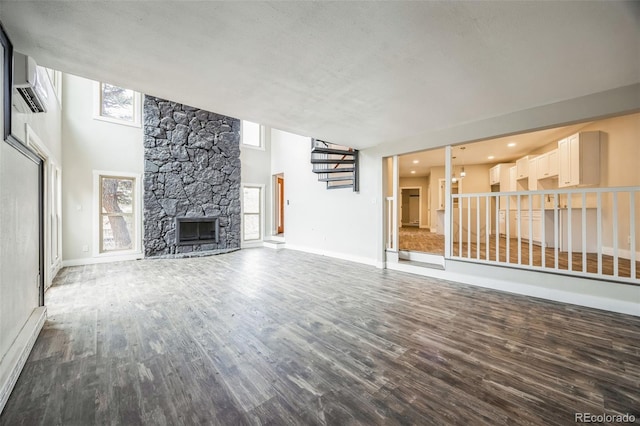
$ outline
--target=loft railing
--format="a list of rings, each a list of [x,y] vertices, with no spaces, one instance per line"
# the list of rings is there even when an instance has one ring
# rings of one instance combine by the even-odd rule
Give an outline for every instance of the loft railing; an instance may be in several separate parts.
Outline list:
[[[450,246],[452,259],[537,270],[552,271],[558,273],[640,284],[640,256],[637,251],[638,219],[640,215],[640,187],[621,187],[617,188],[601,188],[460,194],[452,194],[453,205],[457,205],[451,212]]]
[[[394,197],[386,197],[386,218],[385,222],[386,250],[394,251],[397,250],[394,243],[395,239],[394,227],[393,214],[395,206]]]

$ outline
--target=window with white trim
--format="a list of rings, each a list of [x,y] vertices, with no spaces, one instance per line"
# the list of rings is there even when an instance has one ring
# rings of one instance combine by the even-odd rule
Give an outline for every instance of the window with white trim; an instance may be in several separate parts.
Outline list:
[[[254,241],[262,239],[262,186],[247,185],[243,185],[242,199],[243,215],[243,241]]]
[[[260,124],[244,120],[241,120],[241,130],[240,132],[242,144],[245,146],[254,148],[263,149],[263,140],[262,136],[263,132],[262,127]]]
[[[102,82],[95,82],[94,118],[105,121],[133,126],[140,127],[141,123],[141,94],[132,90]]]
[[[98,180],[99,196],[99,253],[133,250],[136,248],[137,223],[136,216],[137,209],[136,178],[129,176],[119,176],[99,175]]]

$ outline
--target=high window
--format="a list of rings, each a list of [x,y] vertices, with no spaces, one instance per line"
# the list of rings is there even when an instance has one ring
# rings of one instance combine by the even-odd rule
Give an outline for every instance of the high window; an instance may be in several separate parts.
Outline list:
[[[241,125],[241,140],[243,145],[249,147],[263,149],[262,136],[262,129],[260,124],[248,121],[242,120]]]
[[[140,121],[141,95],[133,90],[127,89],[106,83],[101,82],[96,84],[96,88],[94,112],[94,118],[111,122],[140,127]]]
[[[243,212],[243,241],[251,241],[260,240],[262,235],[262,193],[263,187],[259,185],[243,185],[243,192],[242,204]]]

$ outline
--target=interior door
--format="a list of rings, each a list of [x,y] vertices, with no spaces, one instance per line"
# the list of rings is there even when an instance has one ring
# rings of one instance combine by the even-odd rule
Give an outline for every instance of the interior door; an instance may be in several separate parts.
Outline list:
[[[277,176],[277,191],[278,207],[277,212],[278,216],[277,221],[277,234],[284,234],[284,177],[280,176]]]

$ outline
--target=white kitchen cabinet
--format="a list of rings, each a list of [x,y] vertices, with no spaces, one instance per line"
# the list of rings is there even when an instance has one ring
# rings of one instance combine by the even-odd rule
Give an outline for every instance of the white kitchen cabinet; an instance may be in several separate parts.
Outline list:
[[[509,191],[513,192],[517,191],[517,177],[516,179],[517,174],[517,170],[516,166],[513,166],[509,168]]]
[[[500,184],[500,191],[503,192],[507,191],[509,187],[509,170],[515,163],[501,163],[496,165],[489,170],[489,177],[490,185]]]
[[[509,227],[508,229],[510,238],[517,238],[516,227],[516,217],[517,215],[515,210],[510,210],[508,211],[503,209],[499,211],[499,231],[500,235],[506,237],[507,231],[507,221]],[[506,216],[508,212],[508,217]]]
[[[528,178],[529,174],[529,160],[533,157],[529,156],[525,156],[516,161],[516,178],[519,180]]]
[[[537,179],[539,180],[551,178],[558,176],[558,148],[551,151],[541,155],[537,157]]]
[[[595,185],[599,183],[600,179],[600,131],[592,131],[590,132],[581,132],[566,138],[558,142],[558,186],[562,187]]]
[[[528,190],[533,191],[537,190],[537,169],[538,159],[539,158],[535,157],[529,159],[529,164],[528,168],[529,172],[528,179]]]
[[[542,227],[541,229],[542,221],[542,212],[539,210],[531,212],[531,216],[532,228],[532,232],[530,240],[535,244],[542,245]]]
[[[519,234],[522,240],[526,240],[538,245],[542,245],[542,236],[543,232],[542,225],[542,213],[539,209],[531,212],[527,211],[521,211],[521,217],[519,227]],[[548,245],[548,241],[545,241],[545,246]]]

